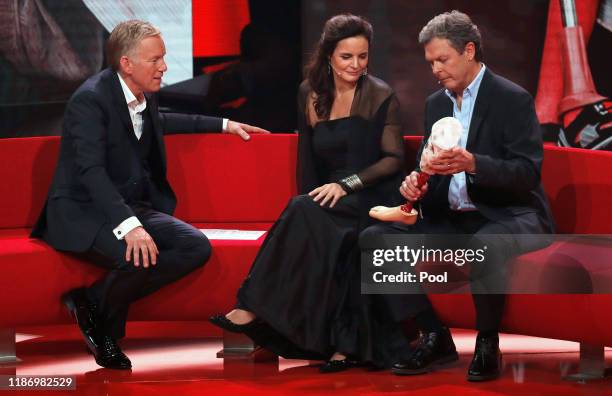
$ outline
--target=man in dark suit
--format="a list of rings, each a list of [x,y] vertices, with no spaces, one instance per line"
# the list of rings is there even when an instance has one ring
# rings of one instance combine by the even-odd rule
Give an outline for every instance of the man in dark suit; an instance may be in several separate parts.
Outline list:
[[[430,63],[434,76],[443,87],[426,100],[424,139],[417,160],[419,165],[433,173],[427,184],[419,189],[416,176],[420,166],[406,178],[399,189],[402,195],[411,202],[421,198],[420,210],[422,215],[413,226],[396,223],[375,225],[363,231],[361,238],[366,239],[382,234],[403,233],[436,234],[468,234],[481,246],[488,246],[489,254],[484,265],[471,267],[471,280],[483,280],[483,283],[472,282],[472,294],[477,316],[477,337],[475,353],[468,371],[468,380],[479,381],[494,379],[500,375],[501,359],[498,343],[498,332],[504,308],[505,266],[508,259],[517,254],[542,247],[518,235],[552,233],[554,225],[540,179],[543,150],[541,133],[530,94],[515,84],[493,73],[483,64],[480,32],[467,15],[454,11],[436,16],[420,32],[419,41],[424,47],[426,60]],[[437,317],[425,293],[384,296],[397,321],[413,318],[421,331],[421,337],[410,359],[396,363],[391,370],[397,375],[424,374],[440,364],[457,360],[458,356],[450,332]],[[433,157],[421,155],[435,121],[448,116],[456,117],[464,127],[459,146]]]
[[[197,115],[163,114],[159,112],[154,92],[159,90],[163,74],[167,69],[164,59],[165,47],[159,30],[147,22],[132,20],[116,25],[107,42],[107,58],[111,67],[93,76],[83,83],[72,96],[66,108],[59,159],[46,204],[31,236],[41,238],[58,250],[85,254],[93,261],[111,269],[106,275],[89,287],[72,290],[63,296],[63,301],[75,317],[87,344],[93,353],[98,364],[106,368],[129,369],[132,364],[115,342],[124,336],[128,308],[131,303],[186,275],[204,264],[212,253],[210,243],[200,231],[172,216],[176,203],[176,198],[166,178],[166,161],[163,133],[221,131],[238,135],[245,140],[249,139],[248,132],[268,132],[257,128],[224,119]]]

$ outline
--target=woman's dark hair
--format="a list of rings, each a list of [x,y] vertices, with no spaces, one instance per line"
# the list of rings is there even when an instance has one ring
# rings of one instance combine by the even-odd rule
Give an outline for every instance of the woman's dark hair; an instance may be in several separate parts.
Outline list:
[[[339,41],[350,37],[363,36],[370,44],[372,39],[373,33],[372,25],[363,17],[350,14],[341,14],[333,17],[326,21],[321,37],[306,67],[305,71],[306,77],[312,90],[317,96],[314,102],[314,108],[318,119],[325,120],[329,118],[335,94],[333,76],[330,72],[329,64],[331,56]]]

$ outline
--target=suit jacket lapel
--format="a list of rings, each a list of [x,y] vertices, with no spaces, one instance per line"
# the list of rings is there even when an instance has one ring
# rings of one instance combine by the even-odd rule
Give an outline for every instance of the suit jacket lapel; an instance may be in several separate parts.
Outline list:
[[[155,95],[151,94],[145,94],[147,102],[147,107],[146,109],[149,113],[150,119],[152,123],[153,133],[155,137],[160,157],[162,161],[162,169],[165,176],[166,170],[166,165],[165,148],[163,136],[163,131],[159,121],[158,112],[159,112],[157,103]]]
[[[486,115],[491,98],[491,84],[493,76],[492,72],[487,68],[484,73],[478,92],[475,105],[473,112],[468,135],[468,139],[466,145],[466,149],[469,151],[477,137],[479,130],[481,124]]]
[[[425,138],[429,138],[433,124],[444,117],[453,117],[453,103],[442,88],[439,92],[437,97],[429,108],[431,115],[428,115],[427,122],[428,123]],[[432,197],[433,201],[441,203],[441,205],[448,205],[448,193],[451,176],[449,175],[434,175],[430,180],[430,187],[434,192]],[[419,159],[422,152],[423,146],[422,144],[419,154]]]
[[[125,97],[117,74],[111,70],[112,75],[111,78],[111,86],[113,103],[125,128],[125,132],[128,134],[128,138],[134,147],[137,148],[138,143],[130,116]]]
[[[441,112],[439,116],[434,122],[434,123],[442,118],[447,117],[452,117],[453,115],[453,103],[450,98],[448,98],[445,93],[444,96],[445,100],[446,99],[445,105],[441,110]]]
[[[445,90],[440,90],[438,96],[433,104],[430,108],[431,114],[427,118],[426,122],[427,122],[425,134],[426,137],[429,137],[433,124],[442,118],[447,117],[453,117],[453,104],[450,98],[448,98],[444,91]]]

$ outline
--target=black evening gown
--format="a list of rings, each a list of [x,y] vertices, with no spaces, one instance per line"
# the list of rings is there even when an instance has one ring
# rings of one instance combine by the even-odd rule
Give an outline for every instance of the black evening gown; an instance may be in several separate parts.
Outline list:
[[[408,343],[399,326],[393,322],[386,310],[386,305],[377,302],[376,296],[360,295],[360,261],[358,241],[360,214],[359,196],[363,192],[356,192],[340,199],[334,208],[323,207],[306,195],[299,195],[291,199],[281,215],[269,232],[253,264],[248,276],[239,290],[237,307],[251,311],[263,322],[247,333],[258,344],[285,358],[328,359],[336,350],[363,362],[368,362],[380,367],[388,366],[408,352]],[[354,130],[363,127],[363,121],[358,116],[318,122],[312,131],[312,154],[317,161],[319,177],[323,183],[333,182],[359,171],[350,167],[347,160],[348,140],[355,137]]]

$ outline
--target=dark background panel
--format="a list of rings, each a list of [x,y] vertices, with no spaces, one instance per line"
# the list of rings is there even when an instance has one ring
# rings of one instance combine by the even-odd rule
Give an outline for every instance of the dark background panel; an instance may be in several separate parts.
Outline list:
[[[468,14],[479,27],[483,36],[485,63],[492,70],[514,81],[535,95],[547,20],[548,0],[517,0],[502,2],[482,0],[469,1],[449,0],[407,1],[397,0],[317,0],[303,2],[303,47],[307,56],[320,35],[324,21],[335,14],[349,12],[367,17],[374,26],[374,42],[371,51],[371,73],[387,81],[396,91],[400,100],[406,134],[422,134],[424,100],[427,96],[439,88],[430,71],[429,66],[424,60],[422,48],[418,44],[417,37],[421,29],[433,16],[446,11],[457,9]]]
[[[422,133],[422,112],[425,98],[439,87],[432,76],[417,42],[418,32],[427,21],[436,14],[456,8],[471,15],[483,34],[486,66],[516,82],[535,94],[546,24],[548,0],[516,0],[503,2],[454,0],[405,1],[399,0],[334,0],[280,1],[248,0],[249,23],[256,27],[249,45],[250,52],[194,58],[194,75],[198,76],[203,68],[229,62],[242,63],[241,67],[236,67],[218,75],[208,102],[215,105],[197,108],[211,115],[224,115],[242,121],[260,124],[276,131],[285,132],[295,129],[295,93],[302,76],[302,66],[319,37],[324,21],[337,13],[350,12],[366,16],[374,25],[375,34],[370,67],[371,73],[387,81],[397,92],[401,103],[406,132],[412,135]],[[61,115],[68,97],[86,76],[75,75],[68,79],[53,75],[53,70],[16,63],[11,51],[0,54],[0,137],[57,134],[61,133]],[[101,43],[108,34],[82,4],[82,0],[69,0],[58,2],[48,0],[40,2],[68,38],[67,43],[85,71],[90,75],[99,70]],[[4,20],[2,37],[10,39],[14,23]],[[221,108],[225,101],[237,101]],[[258,40],[264,36],[263,46]]]

